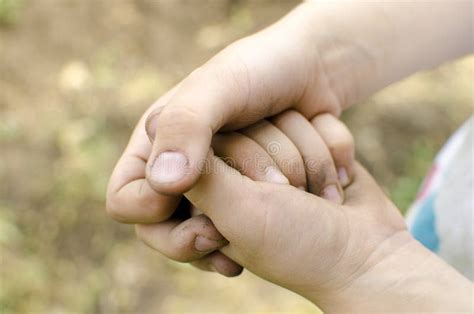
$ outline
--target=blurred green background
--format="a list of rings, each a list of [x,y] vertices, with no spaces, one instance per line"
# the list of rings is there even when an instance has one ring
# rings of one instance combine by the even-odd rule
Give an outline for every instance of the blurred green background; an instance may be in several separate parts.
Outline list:
[[[274,312],[311,313],[316,309],[300,297],[263,281],[246,272],[240,277],[232,279],[197,271],[187,265],[169,261],[143,246],[135,237],[132,226],[120,225],[105,216],[104,197],[107,180],[141,113],[161,94],[227,44],[276,20],[296,5],[297,1],[246,0],[208,0],[202,1],[162,0],[0,0],[0,313],[106,313],[127,312],[142,313],[231,311],[236,312]],[[345,113],[343,117],[354,133],[359,156],[402,210],[406,209],[414,198],[419,185],[436,152],[447,138],[472,112],[473,96],[474,58],[470,56],[425,74],[420,74],[392,86]]]

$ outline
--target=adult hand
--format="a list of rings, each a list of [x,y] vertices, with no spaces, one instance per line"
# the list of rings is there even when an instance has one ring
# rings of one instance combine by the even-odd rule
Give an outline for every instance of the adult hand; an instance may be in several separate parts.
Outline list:
[[[413,239],[407,231],[403,218],[398,210],[386,197],[371,177],[360,165],[356,165],[354,181],[345,191],[345,203],[341,205],[323,199],[288,185],[280,185],[253,181],[229,166],[210,154],[208,168],[193,188],[185,194],[192,204],[202,210],[212,221],[230,243],[221,249],[223,253],[259,276],[296,292],[313,301],[327,312],[392,311],[442,311],[471,310],[472,284]],[[138,228],[138,236],[153,247],[155,239],[154,232],[155,226],[149,225]]]

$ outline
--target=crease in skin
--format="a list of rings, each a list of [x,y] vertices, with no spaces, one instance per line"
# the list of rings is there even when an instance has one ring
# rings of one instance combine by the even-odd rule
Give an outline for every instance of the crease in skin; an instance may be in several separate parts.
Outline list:
[[[342,195],[340,186],[337,180],[337,174],[329,150],[325,149],[326,145],[313,126],[301,113],[293,110],[289,110],[282,114],[273,118],[272,122],[291,140],[302,157],[305,168],[306,180],[309,191],[320,196],[324,188],[332,184],[336,185],[338,193]],[[309,145],[307,137],[312,134],[314,138]],[[320,151],[314,149],[315,144],[321,145]],[[304,139],[298,135],[302,133],[307,135]],[[330,169],[330,177],[324,169]],[[294,125],[298,126],[295,129]]]
[[[303,160],[298,150],[290,139],[276,126],[267,120],[262,120],[240,131],[242,133],[254,141],[264,149],[284,175],[285,175],[293,186],[306,186],[306,180]],[[273,139],[270,142],[269,139]]]
[[[330,296],[326,301],[331,301],[331,298],[337,298],[337,295],[343,295],[345,291],[355,287],[357,279],[362,279],[372,271],[378,268],[396,255],[408,251],[415,243],[415,241],[411,241],[411,236],[409,235],[407,230],[398,230],[378,244],[376,247],[352,273],[348,277],[345,284],[336,287],[332,293],[333,297]],[[398,283],[403,281],[403,278],[397,277],[393,283],[389,286],[377,291],[378,293],[382,293],[396,286]],[[387,256],[382,251],[387,250],[387,245],[392,244],[395,238],[397,245],[395,249],[390,252],[391,254]],[[419,264],[410,269],[405,270],[408,278],[409,271],[413,271]],[[372,265],[368,265],[370,261],[375,259],[375,261]],[[425,258],[424,263],[428,262]],[[370,299],[371,295],[366,297]]]
[[[267,182],[279,184],[289,184],[289,180],[275,167],[274,166],[270,166],[265,169],[264,174],[265,172],[265,181]]]
[[[345,233],[344,238],[341,242],[343,243],[343,247],[340,253],[333,263],[331,268],[337,268],[337,267],[343,260],[349,248],[349,243],[348,239],[352,238],[351,237],[351,232],[350,228],[346,228],[343,230],[347,230],[347,233]],[[331,209],[332,211],[339,212],[344,221],[346,226],[350,226],[350,220],[347,216],[347,214],[344,210],[340,210],[340,208],[336,207],[335,207]],[[326,286],[335,281],[339,279],[340,278],[336,278],[332,277],[334,278],[329,278],[329,279],[320,283],[319,284],[320,287]],[[358,267],[354,272],[355,274],[358,270]]]
[[[240,113],[237,115],[241,117],[242,113],[243,113],[247,111],[249,106],[250,106],[250,102],[252,93],[252,86],[250,78],[250,73],[248,67],[246,63],[240,54],[237,48],[234,49],[235,56],[240,62],[244,70],[246,81],[246,100],[241,108]],[[235,82],[239,82],[233,70],[229,71],[232,73]]]
[[[142,175],[137,174],[137,175],[129,177],[118,185],[113,189],[112,190],[112,194],[116,195],[126,186],[133,183],[133,182],[141,180],[146,178]],[[131,153],[132,154],[125,155],[124,158],[130,158],[141,161],[145,164],[146,164],[146,160],[144,160],[141,156],[137,154]]]
[[[204,90],[212,90],[213,94],[212,97],[204,96],[206,101],[212,101],[213,108],[220,108],[220,110],[214,110],[210,112],[212,115],[212,119],[208,119],[205,122],[211,130],[211,134],[215,134],[220,130],[226,130],[226,125],[231,121],[226,121],[226,116],[240,116],[235,113],[224,112],[230,108],[233,110],[239,109],[234,103],[223,110],[221,104],[229,101],[229,98],[223,90],[222,86],[223,82],[229,81],[231,75],[234,77],[234,81],[238,82],[232,68],[228,65],[233,63],[225,60],[230,54],[225,55],[229,48],[222,51],[211,59],[206,63],[188,75],[183,82],[187,84],[186,94],[192,93],[197,88],[193,85],[199,86],[205,81],[214,83],[213,85],[204,87]],[[202,97],[202,91],[198,90],[196,93]],[[227,71],[220,71],[221,67],[226,67]],[[232,84],[223,84],[228,88]],[[233,92],[233,96],[240,94]],[[227,73],[223,75],[218,72]],[[224,62],[219,59],[223,58]],[[215,83],[219,82],[220,86]],[[209,113],[209,109],[205,111]],[[197,104],[198,109],[200,104]],[[206,116],[205,118],[210,118]]]
[[[146,180],[141,180],[140,185],[138,192],[138,196],[142,196],[143,194],[143,187],[146,182]]]
[[[156,130],[158,126],[158,124],[157,120],[159,116],[164,108],[164,105],[160,107],[156,108],[147,118],[145,122],[145,127],[147,136],[150,141],[150,143],[153,143],[155,139],[156,135]]]

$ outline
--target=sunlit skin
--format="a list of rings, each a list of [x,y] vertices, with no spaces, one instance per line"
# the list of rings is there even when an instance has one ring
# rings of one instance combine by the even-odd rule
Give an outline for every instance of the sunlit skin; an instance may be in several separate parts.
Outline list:
[[[203,269],[212,267],[225,275],[239,274],[241,265],[260,276],[298,293],[319,305],[327,312],[408,311],[472,311],[472,283],[424,248],[410,236],[398,210],[385,196],[367,172],[353,160],[352,137],[333,119],[351,105],[383,87],[412,73],[472,52],[472,8],[470,2],[349,2],[335,1],[325,3],[305,2],[273,26],[229,46],[159,99],[142,117],[111,179],[108,194],[108,209],[112,216],[123,222],[147,224],[138,226],[137,233],[147,244],[173,259],[196,262]],[[290,157],[300,162],[315,158],[323,163],[311,173],[304,164],[305,176],[286,171],[281,165],[283,157],[273,156],[265,144],[272,141],[285,142],[285,152],[297,152],[301,155]],[[214,156],[213,151],[241,161],[261,154],[266,166],[239,172]],[[206,214],[195,216],[185,221],[170,219],[183,193],[192,204]],[[266,131],[259,135],[255,128],[244,129],[268,117],[274,117],[266,128],[279,132]],[[240,130],[234,138],[215,140],[214,134],[224,130]],[[232,145],[237,145],[252,153],[239,155]],[[205,159],[210,167],[202,174],[199,166]],[[329,186],[336,186],[339,193],[323,193]],[[292,107],[293,112],[276,115]],[[344,169],[348,178],[344,179],[340,169]],[[202,238],[214,240],[216,247]],[[292,185],[307,187],[305,192]],[[197,245],[210,250],[196,250]],[[280,171],[290,184],[281,179]],[[244,146],[234,141],[247,141]]]

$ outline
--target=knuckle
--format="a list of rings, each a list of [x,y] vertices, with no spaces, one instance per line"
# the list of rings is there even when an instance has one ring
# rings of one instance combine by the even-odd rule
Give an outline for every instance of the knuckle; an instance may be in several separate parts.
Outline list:
[[[329,159],[320,160],[306,163],[306,167],[308,175],[310,185],[312,186],[313,190],[318,190],[323,187],[323,186],[331,177],[335,177],[334,172],[335,174],[334,165],[331,158],[327,158]]]
[[[328,148],[333,158],[340,159],[351,159],[354,154],[355,148],[354,140],[353,139],[352,135],[348,136],[342,137],[340,137],[337,139],[328,144]]]
[[[183,230],[183,232],[177,236],[171,249],[167,254],[168,257],[176,261],[184,263],[193,261],[200,256],[197,253],[194,248],[194,244],[195,234],[190,234],[186,231]]]
[[[234,44],[224,50],[220,57],[217,58],[215,63],[206,68],[210,71],[209,72],[218,81],[224,80],[234,88],[238,90],[244,94],[250,90],[250,79],[249,66],[244,56],[241,52],[241,46],[238,44]]]
[[[143,213],[145,213],[143,219],[146,221],[157,223],[167,220],[173,213],[175,208],[167,208],[166,205],[168,204],[157,204],[155,200],[155,202],[150,202],[145,199],[141,199],[139,205],[142,210],[143,208]]]
[[[322,172],[318,172],[320,173],[316,173],[312,174],[312,182],[311,184],[314,190],[320,192],[320,191],[323,187],[327,179],[327,177],[326,173]]]
[[[173,106],[168,106],[162,110],[162,111],[159,115],[159,119],[161,123],[166,123],[166,125],[177,123],[180,121],[184,121],[181,123],[191,123],[195,124],[200,122],[201,118],[195,111],[186,106],[172,105]]]
[[[173,211],[165,212],[155,208],[151,211],[150,211],[149,217],[150,216],[146,221],[157,223],[165,221],[170,218],[170,217],[173,213]]]
[[[284,162],[282,171],[287,175],[298,178],[301,178],[301,180],[305,181],[306,170],[305,169],[304,164],[302,159],[294,158],[290,158]]]
[[[175,238],[170,241],[157,234],[150,232],[147,225],[142,226],[140,225],[136,225],[135,230],[136,236],[148,246],[155,250],[159,252],[168,258],[178,262],[189,262],[193,260],[194,255],[191,248],[190,237],[187,236],[186,230],[183,230],[175,236]],[[167,245],[164,241],[168,241]]]
[[[106,199],[106,207],[105,207],[107,215],[113,219],[120,222],[125,222],[125,220],[122,214],[119,206],[115,196],[110,196],[109,194]]]
[[[168,106],[161,112],[157,119],[158,119],[157,123],[158,127],[156,131],[158,134],[167,135],[171,134],[176,135],[182,134],[189,137],[190,131],[202,134],[205,132],[210,136],[213,134],[209,123],[206,121],[204,116],[200,115],[193,109],[186,105],[180,105],[181,101],[179,100],[177,104]]]
[[[289,110],[287,110],[280,114],[275,117],[279,122],[287,122],[289,123],[295,120],[299,121],[302,117],[302,116],[298,111],[291,109]]]

